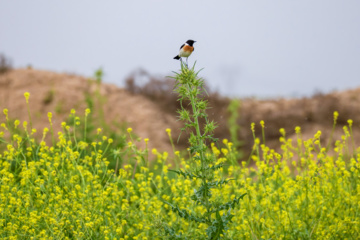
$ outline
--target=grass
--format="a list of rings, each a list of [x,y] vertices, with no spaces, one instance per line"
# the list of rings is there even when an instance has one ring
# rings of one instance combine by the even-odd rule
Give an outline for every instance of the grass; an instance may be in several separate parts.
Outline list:
[[[264,144],[265,138],[260,139],[255,137],[250,160],[238,163],[238,153],[235,145],[226,139],[216,141],[203,132],[206,125],[193,123],[193,116],[206,117],[206,112],[202,100],[192,99],[193,112],[182,108],[182,116],[189,114],[191,122],[185,122],[196,131],[189,135],[189,151],[179,152],[174,144],[174,158],[169,153],[147,147],[151,139],[141,139],[133,135],[131,127],[121,139],[126,139],[121,147],[114,146],[114,140],[101,130],[92,126],[88,129],[92,112],[88,108],[81,117],[73,110],[69,121],[61,123],[62,131],[52,132],[52,115],[48,114],[50,127],[42,129],[43,140],[36,140],[34,136],[38,130],[31,127],[31,108],[29,104],[29,122],[11,121],[7,109],[3,109],[7,121],[1,123],[0,142],[2,151],[0,155],[0,239],[175,239],[306,239],[358,239],[360,235],[360,179],[359,168],[360,148],[354,145],[352,139],[353,123],[350,119],[345,127],[343,136],[332,145],[324,145],[319,131],[311,139],[303,139],[300,126],[295,128],[297,135],[296,141],[287,138],[285,130],[280,128],[281,151],[277,152]],[[211,195],[206,195],[205,204],[194,197],[201,187],[211,182],[223,180],[227,182],[211,189]],[[209,226],[225,226],[218,236],[209,234]],[[188,80],[196,74],[194,68],[178,74]],[[192,94],[198,92],[191,83],[186,91]],[[146,147],[142,149],[137,146],[138,141],[144,141]],[[219,165],[210,173],[206,168]],[[188,176],[203,174],[205,168],[206,177]],[[25,93],[26,101],[31,101],[30,94]],[[260,122],[261,129],[265,129],[265,122]],[[49,142],[45,141],[47,135],[52,136]],[[211,214],[210,203],[216,210]],[[171,140],[171,129],[166,130]],[[255,136],[255,123],[251,127]],[[175,174],[180,172],[188,174]]]

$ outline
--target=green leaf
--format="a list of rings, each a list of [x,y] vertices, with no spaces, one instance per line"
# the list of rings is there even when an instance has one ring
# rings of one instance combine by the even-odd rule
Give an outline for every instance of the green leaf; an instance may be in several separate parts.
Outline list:
[[[223,167],[225,165],[222,163],[218,164],[217,164],[211,167],[207,167],[199,169],[202,171],[206,171],[210,170],[214,171]],[[230,180],[232,180],[231,178]]]
[[[234,209],[237,203],[238,205],[240,200],[241,199],[248,193],[245,193],[243,194],[237,198],[236,197],[232,200],[226,203],[219,206],[214,210],[211,212],[217,212],[223,210],[225,210]]]
[[[181,233],[178,235],[176,234],[174,229],[166,225],[163,225],[163,230],[164,228],[165,235],[170,237],[170,239],[176,239],[174,240],[178,239],[180,240],[187,239],[186,237],[182,236],[182,233]]]
[[[231,214],[230,209],[226,214],[224,213],[222,217],[219,212],[218,210],[216,213],[216,220],[213,221],[211,225],[207,228],[206,232],[209,240],[219,240],[221,235],[225,235],[225,231],[229,228],[227,226],[231,221],[231,219],[235,216]]]
[[[235,179],[223,179],[221,180],[220,180],[212,182],[207,182],[207,184],[209,187],[210,188],[216,187],[220,186],[220,187],[224,184],[228,183],[230,181]]]
[[[201,176],[197,175],[187,171],[185,172],[181,170],[167,170],[173,172],[174,172],[185,177],[186,178],[192,179],[195,178],[201,178]]]

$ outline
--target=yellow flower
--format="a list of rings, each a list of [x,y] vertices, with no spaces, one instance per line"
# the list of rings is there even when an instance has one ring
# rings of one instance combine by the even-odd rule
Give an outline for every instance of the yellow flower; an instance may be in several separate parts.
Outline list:
[[[260,124],[262,127],[263,129],[265,126],[265,124],[263,120],[262,121],[261,119]]]
[[[29,92],[25,92],[24,95],[26,102],[27,104],[30,96],[30,93]]]
[[[251,131],[254,132],[255,132],[255,123],[253,121],[251,124]]]

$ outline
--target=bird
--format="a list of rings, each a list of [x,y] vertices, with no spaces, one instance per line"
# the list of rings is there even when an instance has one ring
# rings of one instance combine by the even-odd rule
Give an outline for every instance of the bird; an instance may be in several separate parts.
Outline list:
[[[182,63],[182,57],[185,57],[186,59],[186,65],[188,65],[188,58],[192,53],[194,50],[193,44],[197,41],[191,40],[187,40],[180,48],[179,54],[178,55],[174,57],[174,59],[179,60],[179,58]]]

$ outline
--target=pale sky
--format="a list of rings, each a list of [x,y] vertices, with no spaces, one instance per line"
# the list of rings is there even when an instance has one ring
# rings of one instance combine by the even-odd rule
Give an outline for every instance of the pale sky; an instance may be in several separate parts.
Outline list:
[[[194,54],[188,59],[191,64],[196,60],[198,68],[205,68],[201,73],[213,90],[218,90],[224,95],[243,97],[252,96],[261,97],[283,97],[310,95],[317,91],[325,92],[360,87],[360,0],[259,0],[199,1],[181,0],[131,1],[109,0],[105,1],[85,0],[72,1],[68,0],[0,0],[0,52],[4,53],[12,59],[15,67],[24,67],[31,64],[34,68],[92,76],[95,70],[102,66],[105,73],[105,81],[122,86],[126,77],[137,69],[141,68],[156,76],[170,75],[172,71],[179,69],[179,62],[173,59],[181,45],[188,39],[196,40]]]

